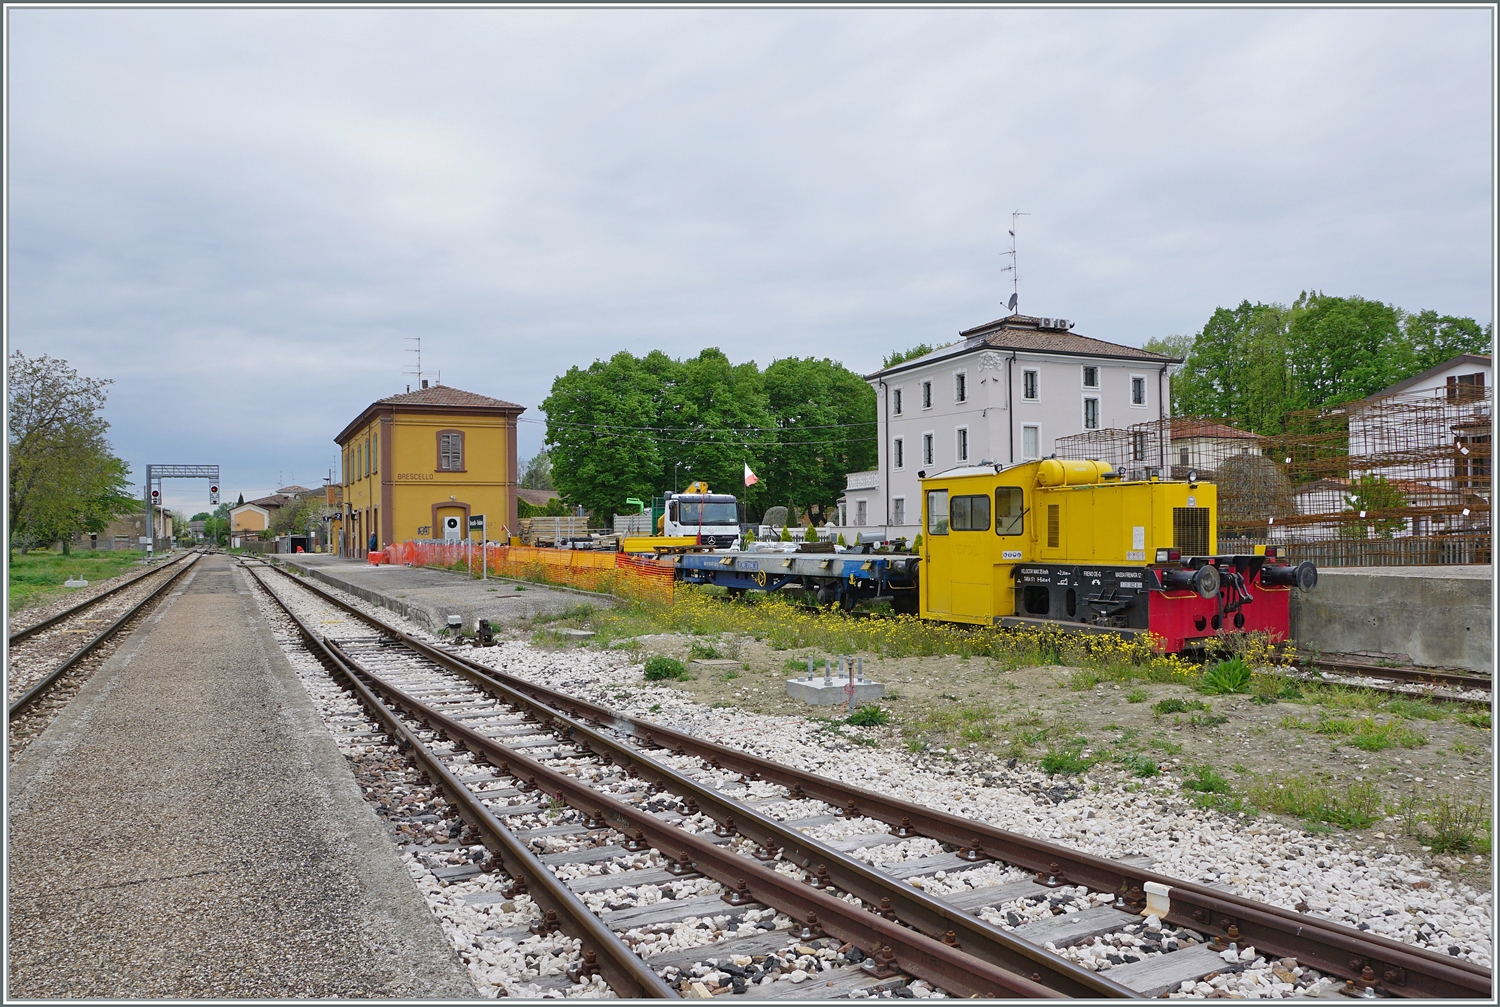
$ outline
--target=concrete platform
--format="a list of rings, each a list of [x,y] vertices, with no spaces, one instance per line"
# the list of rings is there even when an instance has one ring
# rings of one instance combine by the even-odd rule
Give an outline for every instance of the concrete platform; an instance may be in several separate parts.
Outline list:
[[[786,680],[787,696],[816,706],[845,704],[850,701],[851,692],[848,688],[850,682],[848,678],[832,677],[826,681],[823,677],[815,675],[811,680],[803,678]],[[882,698],[885,693],[885,684],[866,680],[857,680],[853,682],[852,696],[854,707]]]
[[[341,756],[227,556],[208,556],[93,677],[53,724],[11,766],[9,775],[8,1000],[27,998],[275,998],[474,999],[475,990]]]
[[[543,615],[560,614],[583,605],[607,608],[616,602],[611,596],[496,578],[483,581],[446,570],[401,566],[373,566],[364,561],[322,554],[302,554],[275,558],[319,581],[396,612],[435,631],[446,627],[448,614],[460,615],[465,630],[472,633],[481,617],[496,625],[513,624]]]
[[[1310,593],[1292,592],[1291,635],[1300,645],[1328,653],[1345,653],[1402,659],[1422,667],[1444,668],[1493,673],[1492,610],[1493,570],[1491,566],[1411,566],[1407,567],[1353,567],[1320,569],[1318,586]]]

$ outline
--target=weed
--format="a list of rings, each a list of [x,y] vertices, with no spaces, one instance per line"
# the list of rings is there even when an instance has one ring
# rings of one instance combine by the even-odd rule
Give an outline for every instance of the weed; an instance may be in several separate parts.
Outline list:
[[[1492,726],[1490,712],[1486,711],[1485,712],[1467,713],[1462,713],[1457,716],[1459,720],[1473,727],[1490,730]]]
[[[1229,782],[1206,764],[1200,764],[1190,768],[1189,775],[1185,776],[1181,785],[1186,789],[1201,793],[1207,793],[1226,794],[1232,792]]]
[[[847,719],[847,723],[856,726],[880,726],[890,723],[890,713],[878,705],[863,705],[856,709]]]
[[[1047,752],[1040,761],[1040,768],[1049,775],[1080,775],[1090,768],[1091,762],[1080,755],[1081,746],[1070,745],[1063,748],[1055,748]]]
[[[1308,822],[1322,822],[1348,829],[1366,827],[1381,820],[1381,798],[1378,790],[1373,784],[1358,781],[1340,784],[1336,789],[1300,776],[1292,776],[1279,783],[1267,781],[1252,783],[1246,796],[1258,806],[1274,813],[1303,819]]]
[[[1366,751],[1378,751],[1398,745],[1408,749],[1420,747],[1428,743],[1427,736],[1408,728],[1398,721],[1377,722],[1374,717],[1347,718],[1322,715],[1316,725],[1307,725],[1299,721],[1299,726],[1309,726],[1319,734],[1338,736],[1349,736],[1351,745]]]
[[[1159,769],[1156,761],[1148,756],[1139,754],[1129,754],[1117,757],[1115,761],[1131,771],[1133,775],[1137,777],[1148,778],[1158,775]]]
[[[739,677],[739,672],[735,670],[729,670],[722,675],[722,679],[726,681],[732,680]]]
[[[1139,688],[1135,688],[1126,693],[1125,697],[1127,702],[1133,704],[1144,702],[1149,698],[1149,694],[1146,690]]]
[[[689,646],[689,658],[696,660],[710,660],[719,659],[721,656],[719,652],[713,645],[709,644],[694,642]]]
[[[1161,751],[1168,756],[1173,756],[1181,754],[1183,750],[1183,745],[1173,742],[1157,732],[1148,742],[1151,747]]]
[[[1238,656],[1220,662],[1206,671],[1197,687],[1202,692],[1214,695],[1227,695],[1251,691],[1252,669]]]
[[[1213,727],[1226,723],[1230,720],[1227,715],[1210,713],[1202,714],[1196,713],[1187,721],[1191,726],[1204,727]]]
[[[1455,797],[1437,796],[1431,802],[1427,820],[1433,827],[1433,833],[1427,841],[1435,853],[1458,852],[1469,852],[1479,845],[1481,828],[1487,826],[1490,820],[1488,809],[1483,803],[1463,801]]]
[[[648,712],[653,713],[658,713],[662,710],[662,706],[659,702],[649,707]]]
[[[1264,705],[1272,705],[1283,700],[1297,700],[1302,698],[1302,691],[1295,680],[1276,674],[1262,674],[1253,676],[1252,685],[1252,702]]]
[[[1474,747],[1461,741],[1454,741],[1450,747],[1450,751],[1456,755],[1462,756],[1470,754],[1475,751]]]
[[[1171,714],[1193,711],[1210,711],[1212,707],[1198,700],[1185,701],[1177,698],[1170,698],[1158,702],[1151,707],[1153,714],[1158,717]]]
[[[927,746],[927,742],[916,738],[907,739],[906,746],[908,751],[915,754],[924,750]]]
[[[1242,763],[1236,763],[1231,766],[1232,771],[1236,772],[1237,774],[1244,775],[1250,772],[1249,768]]]
[[[673,658],[658,655],[651,658],[645,663],[644,672],[644,678],[648,681],[677,680],[687,680],[690,676],[681,662]]]

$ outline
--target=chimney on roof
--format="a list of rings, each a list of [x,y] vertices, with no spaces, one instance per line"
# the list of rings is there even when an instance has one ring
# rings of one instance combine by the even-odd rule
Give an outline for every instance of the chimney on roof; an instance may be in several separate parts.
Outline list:
[[[424,389],[428,388],[428,384],[429,384],[427,379],[422,379],[421,384],[422,388]]]

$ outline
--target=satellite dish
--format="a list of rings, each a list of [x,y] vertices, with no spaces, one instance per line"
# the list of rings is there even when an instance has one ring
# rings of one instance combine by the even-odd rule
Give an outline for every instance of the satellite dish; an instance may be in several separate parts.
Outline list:
[[[1013,292],[1008,302],[1008,309],[1015,312],[1018,302],[1018,295]]]

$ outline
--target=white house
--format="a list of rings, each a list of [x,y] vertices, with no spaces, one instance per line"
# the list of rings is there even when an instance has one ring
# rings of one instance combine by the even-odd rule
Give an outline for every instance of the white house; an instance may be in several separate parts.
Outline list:
[[[856,525],[859,501],[864,498],[869,525],[884,525],[892,536],[915,537],[920,523],[919,473],[984,462],[1010,464],[1045,456],[1057,438],[1092,430],[1121,428],[1170,415],[1168,367],[1180,359],[1072,333],[1069,320],[1013,315],[961,332],[958,342],[866,376],[876,392],[880,452],[872,486],[866,474],[846,493],[849,524]]]

